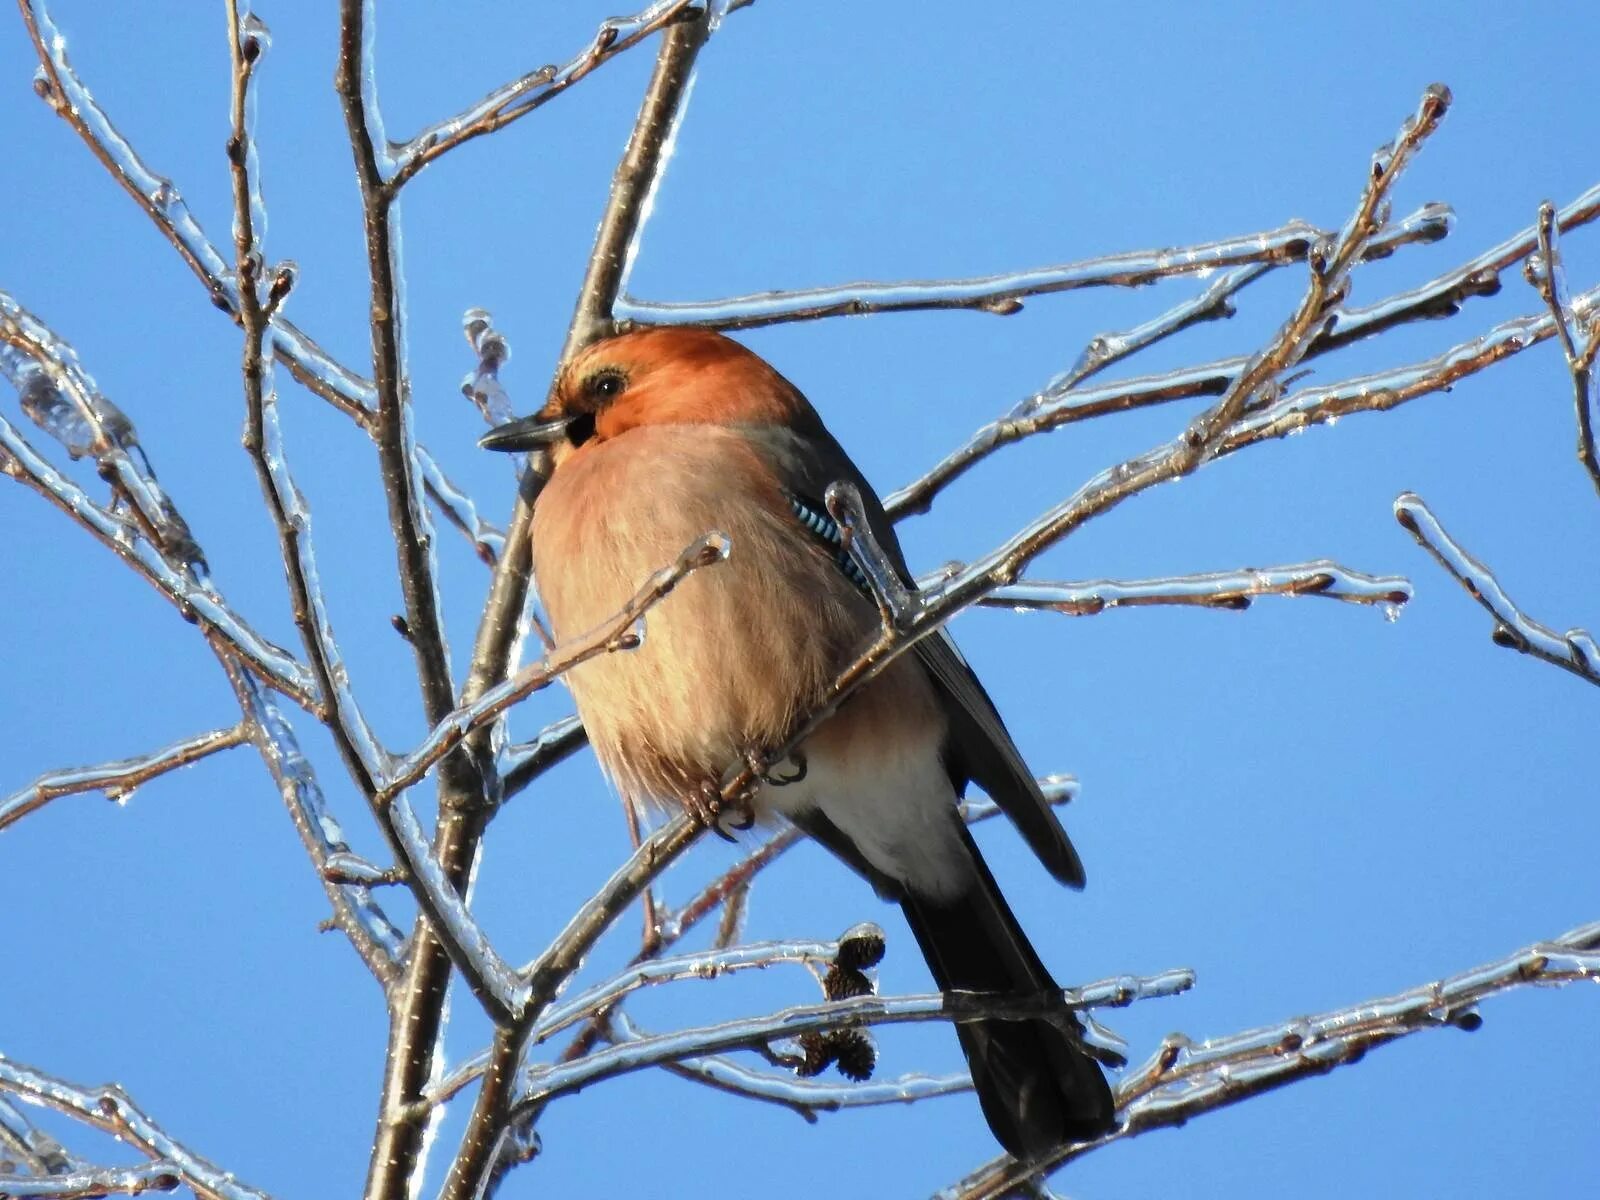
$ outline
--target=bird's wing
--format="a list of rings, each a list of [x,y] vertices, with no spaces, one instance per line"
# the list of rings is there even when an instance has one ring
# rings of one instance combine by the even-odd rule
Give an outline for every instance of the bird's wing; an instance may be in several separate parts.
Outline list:
[[[970,779],[977,782],[1009,817],[1053,877],[1070,887],[1081,888],[1086,880],[1081,860],[1018,750],[990,698],[945,628],[917,642],[914,651],[938,689],[949,727],[945,751],[946,764],[959,793]],[[769,452],[776,472],[799,505],[831,526],[823,498],[830,483],[842,480],[853,483],[859,491],[872,534],[894,562],[905,583],[914,584],[892,525],[875,492],[818,419],[803,430],[765,429],[753,438]],[[833,544],[842,569],[861,587],[853,561],[838,547],[836,526],[831,537],[797,510],[797,520],[809,535]]]

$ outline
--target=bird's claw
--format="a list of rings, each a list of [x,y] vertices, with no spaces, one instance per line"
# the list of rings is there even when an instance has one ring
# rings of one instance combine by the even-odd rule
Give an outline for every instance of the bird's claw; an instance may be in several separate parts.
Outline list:
[[[804,754],[794,750],[783,760],[765,766],[763,756],[753,752],[749,754],[747,761],[751,769],[763,783],[775,787],[782,787],[803,781],[807,777],[808,767]],[[787,773],[783,773],[781,769],[787,765],[790,769]]]
[[[738,841],[729,830],[743,831],[753,827],[755,817],[749,798],[743,795],[732,801],[725,801],[717,784],[711,781],[706,781],[690,793],[689,806],[697,820],[706,828],[725,841],[732,843]],[[724,824],[724,815],[732,818]]]

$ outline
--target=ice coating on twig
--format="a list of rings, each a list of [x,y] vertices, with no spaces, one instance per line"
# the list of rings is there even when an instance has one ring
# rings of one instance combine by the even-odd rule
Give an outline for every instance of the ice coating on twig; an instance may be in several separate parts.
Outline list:
[[[1554,321],[1572,382],[1578,438],[1577,455],[1596,490],[1600,494],[1600,457],[1596,448],[1596,430],[1600,425],[1600,390],[1595,384],[1593,369],[1600,350],[1600,315],[1592,311],[1586,317],[1580,317],[1568,292],[1559,246],[1559,219],[1551,201],[1542,203],[1536,222],[1539,252],[1525,262],[1525,273],[1545,301]]]
[[[309,763],[301,749],[295,731],[271,694],[253,677],[224,658],[223,665],[242,712],[253,743],[275,783],[297,833],[333,907],[335,922],[379,981],[387,987],[397,976],[406,940],[377,903],[366,881],[338,879],[328,866],[352,852]]]
[[[1093,1142],[1068,1147],[1030,1165],[1003,1156],[990,1162],[938,1195],[953,1200],[996,1200],[1012,1193],[1030,1177],[1043,1175],[1102,1146],[1161,1127],[1172,1127],[1272,1088],[1358,1061],[1369,1049],[1429,1028],[1475,1029],[1479,1022],[1475,1007],[1485,999],[1524,986],[1558,986],[1572,982],[1600,980],[1600,923],[1592,923],[1483,966],[1394,995],[1324,1013],[1200,1042],[1172,1034],[1144,1065],[1128,1073],[1116,1089],[1121,1122],[1113,1132]]]
[[[869,995],[790,1008],[774,1013],[685,1030],[609,1047],[572,1063],[524,1068],[517,1106],[543,1102],[560,1093],[582,1088],[605,1078],[685,1058],[743,1048],[830,1029],[918,1021],[1023,1020],[1094,1007],[1123,1007],[1139,1000],[1175,995],[1194,985],[1193,972],[1178,969],[1147,977],[1124,976],[1040,997],[1008,997],[954,993],[896,997]]]
[[[980,600],[980,605],[1026,611],[1048,611],[1074,616],[1093,615],[1116,608],[1167,605],[1202,607],[1238,611],[1249,608],[1257,596],[1312,596],[1366,606],[1399,607],[1412,599],[1413,588],[1405,577],[1368,575],[1323,558],[1305,563],[1129,581],[1101,580],[1058,582],[1024,580],[995,589]]]
[[[502,752],[499,765],[506,799],[513,796],[545,770],[568,757],[587,743],[587,735],[579,718],[572,715],[561,718],[542,729],[533,739],[509,745]]]
[[[476,407],[487,424],[494,426],[513,420],[515,413],[508,395],[498,379],[499,368],[511,357],[510,346],[504,335],[493,325],[492,314],[481,308],[471,308],[463,316],[463,332],[476,357],[476,367],[462,381],[462,392]]]
[[[464,142],[499,129],[527,115],[566,90],[601,65],[668,25],[697,16],[704,5],[694,0],[659,0],[631,16],[609,18],[602,22],[590,43],[564,64],[543,66],[499,87],[474,104],[451,117],[431,125],[399,147],[391,187],[399,188],[430,162]],[[725,13],[742,5],[719,0],[708,27],[714,31]]]
[[[307,707],[318,703],[316,683],[307,668],[283,649],[261,638],[214,591],[174,568],[132,522],[96,504],[76,484],[59,473],[27,444],[15,427],[0,414],[0,471],[30,486],[79,523],[168,597],[185,617],[198,618],[228,641],[260,674]]]
[[[240,725],[212,730],[177,741],[148,754],[90,766],[72,768],[43,774],[27,787],[0,800],[0,830],[58,797],[90,791],[100,791],[109,799],[120,802],[146,782],[168,772],[181,768],[219,751],[235,747],[246,740],[246,733]]]
[[[1600,647],[1585,629],[1572,629],[1563,636],[1526,614],[1511,600],[1491,570],[1450,536],[1424,501],[1413,493],[1404,493],[1393,503],[1396,519],[1468,593],[1496,620],[1491,639],[1496,643],[1560,667],[1590,683],[1600,686]]]
[[[504,550],[505,534],[480,515],[473,499],[454,485],[444,474],[429,452],[420,443],[413,443],[413,461],[428,494],[448,521],[471,541],[480,559],[492,567]]]
[[[405,796],[398,796],[387,804],[386,819],[403,854],[410,883],[420,900],[425,901],[429,920],[443,926],[438,932],[455,965],[495,1022],[512,1021],[527,1003],[530,990],[515,970],[499,955],[453,884],[444,874],[432,852],[429,837],[423,829]]]
[[[1040,268],[961,279],[909,281],[892,283],[860,282],[824,288],[774,291],[700,302],[647,302],[623,295],[615,310],[620,321],[639,325],[684,324],[721,329],[753,328],[774,323],[839,316],[935,310],[969,310],[1009,316],[1021,310],[1023,297],[1094,287],[1139,287],[1177,275],[1206,275],[1220,268],[1248,265],[1269,268],[1304,259],[1308,248],[1331,235],[1302,221],[1290,221],[1280,228],[1192,246],[1126,252]],[[1431,203],[1396,225],[1375,247],[1370,257],[1383,257],[1405,243],[1435,241],[1449,233],[1451,217],[1448,207]]]
[[[787,963],[810,964],[826,968],[839,955],[839,941],[789,940],[745,943],[731,948],[658,958],[640,963],[551,1009],[534,1025],[528,1042],[533,1046],[614,1004],[619,999],[647,985],[685,979],[713,979],[729,973]]]
[[[72,1120],[108,1133],[149,1157],[156,1166],[176,1175],[199,1195],[214,1200],[270,1200],[268,1194],[252,1188],[177,1141],[155,1122],[116,1084],[85,1088],[0,1055],[0,1091],[41,1107],[48,1108]]]

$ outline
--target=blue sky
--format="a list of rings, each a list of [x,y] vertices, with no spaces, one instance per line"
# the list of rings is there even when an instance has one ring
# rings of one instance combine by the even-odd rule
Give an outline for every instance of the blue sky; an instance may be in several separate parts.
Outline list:
[[[1139,577],[1332,557],[1358,570],[1410,575],[1418,595],[1399,620],[1327,601],[1263,600],[1245,614],[1148,609],[1077,619],[989,611],[954,626],[1034,767],[1083,779],[1067,821],[1091,874],[1083,895],[1062,892],[998,823],[981,840],[1020,915],[1063,982],[1189,965],[1198,988],[1110,1017],[1140,1060],[1171,1029],[1207,1037],[1372,998],[1487,961],[1596,917],[1593,688],[1490,644],[1488,618],[1414,547],[1389,513],[1399,491],[1419,491],[1527,609],[1558,629],[1600,623],[1600,503],[1574,460],[1571,393],[1556,347],[1545,344],[1445,394],[1250,450],[1124,505],[1042,559],[1039,578]],[[1505,5],[1317,5],[761,3],[732,17],[710,46],[630,284],[642,298],[697,299],[764,288],[982,273],[1271,229],[1294,216],[1336,227],[1356,202],[1369,160],[1435,79],[1455,90],[1455,108],[1396,190],[1396,212],[1443,199],[1458,216],[1453,236],[1358,272],[1358,304],[1432,277],[1529,224],[1541,199],[1570,200],[1597,180],[1594,132],[1577,106],[1580,48],[1600,37],[1600,9],[1571,2],[1530,18]],[[122,807],[70,796],[0,835],[0,902],[7,913],[0,1052],[85,1083],[115,1078],[190,1145],[276,1195],[351,1194],[363,1175],[384,1046],[381,997],[343,941],[314,931],[326,905],[260,762],[238,750],[144,787]],[[1478,1033],[1430,1032],[1377,1051],[1357,1066],[1090,1156],[1056,1178],[1072,1196],[1401,1194],[1473,1196],[1567,1192],[1600,1145],[1595,994],[1572,987],[1493,1000]],[[232,602],[281,644],[296,645],[271,526],[239,438],[238,335],[70,130],[31,95],[32,50],[15,18],[0,20],[0,119],[7,206],[0,284],[72,342],[106,394],[127,411]],[[515,350],[501,378],[523,410],[541,398],[651,53],[627,54],[524,123],[453,153],[407,188],[403,214],[410,371],[419,435],[497,521],[513,498],[507,462],[473,448],[481,427],[457,389],[471,362],[458,328],[465,308],[488,307]],[[230,693],[199,637],[160,598],[31,492],[0,486],[7,639],[0,794],[53,767],[123,757],[235,719]],[[579,1095],[549,1115],[544,1154],[502,1193],[763,1194],[928,1195],[996,1152],[971,1097],[822,1118],[818,1126],[649,1074]],[[940,312],[779,326],[745,338],[803,388],[878,487],[898,487],[1073,361],[1090,336],[1145,321],[1198,286],[1179,279],[1151,289],[1042,296],[1012,318]],[[288,313],[349,364],[366,369],[366,289],[354,179],[333,90],[334,5],[261,5],[275,41],[261,73],[258,122],[271,256],[301,265]],[[75,63],[128,137],[177,184],[215,241],[229,233],[225,25],[220,6],[58,4]],[[346,420],[283,379],[283,425],[354,683],[381,736],[400,749],[424,732],[407,649],[388,625],[399,604],[374,454]],[[586,754],[516,801],[492,829],[479,877],[477,909],[511,959],[533,956],[622,855],[626,836],[606,787]],[[379,83],[389,129],[399,137],[588,40],[600,6],[383,5]],[[1164,409],[1083,424],[1004,452],[901,531],[917,569],[979,554],[1100,468],[1171,436],[1190,414]],[[890,931],[883,990],[922,991],[929,981],[897,914],[818,850],[803,848],[763,879],[750,910],[750,937],[829,936],[864,918]],[[1313,363],[1318,381],[1429,357],[1539,303],[1513,270],[1499,295]],[[1298,299],[1300,275],[1286,270],[1243,295],[1238,317],[1175,337],[1121,373],[1144,373],[1256,348]],[[650,996],[636,1014],[654,1030],[815,998],[804,976],[776,974]],[[445,602],[459,672],[488,577],[462,540],[440,530]],[[882,1035],[881,1072],[953,1068],[959,1056],[947,1030]],[[381,850],[328,742],[302,719],[300,733],[359,849]],[[722,845],[700,847],[666,884],[679,899],[729,858]],[[1600,279],[1600,233],[1565,240],[1575,290]],[[567,709],[558,689],[530,700],[513,724],[528,733]],[[448,1053],[470,1053],[487,1031],[460,997]],[[632,920],[590,962],[593,977],[628,954]],[[431,1181],[461,1121],[451,1114]]]

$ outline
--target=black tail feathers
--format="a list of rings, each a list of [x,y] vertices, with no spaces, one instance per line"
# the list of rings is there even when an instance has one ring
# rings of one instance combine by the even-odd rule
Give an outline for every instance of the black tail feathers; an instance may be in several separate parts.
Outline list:
[[[1013,1156],[1024,1159],[1042,1156],[1066,1143],[1094,1138],[1111,1128],[1115,1119],[1114,1099],[1100,1067],[1071,1032],[1048,1020],[988,1020],[957,1023],[957,1031],[985,1117],[998,1142]],[[954,899],[937,901],[907,894],[901,905],[938,986],[945,991],[1030,995],[1057,988],[1022,931],[977,850],[963,829],[975,868],[969,889]]]

